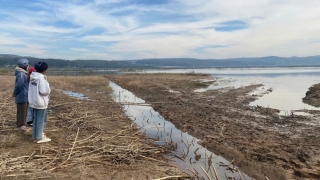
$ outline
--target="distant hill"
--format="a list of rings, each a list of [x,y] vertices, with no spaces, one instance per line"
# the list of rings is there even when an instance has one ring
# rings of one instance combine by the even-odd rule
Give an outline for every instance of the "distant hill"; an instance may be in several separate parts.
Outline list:
[[[202,68],[225,67],[284,67],[307,66],[320,66],[320,56],[298,57],[292,57],[288,58],[273,56],[267,57],[245,58],[219,59],[205,59],[183,58],[169,58],[153,59],[131,60],[110,61],[106,60],[76,60],[50,59],[46,59],[31,57],[24,57],[29,60],[31,65],[35,64],[36,62],[43,61],[48,63],[50,67],[59,68],[165,68]],[[18,60],[23,56],[4,54],[0,54],[0,67],[11,66],[15,66]]]
[[[282,67],[287,66],[291,67],[298,66],[320,66],[320,56],[300,57],[293,57],[287,58],[272,56],[268,57],[246,58],[219,59],[203,59],[179,58],[157,59],[150,59],[140,60],[136,61],[136,64],[146,65],[150,66],[159,67],[174,67],[172,66],[187,68],[196,68],[219,67]]]
[[[29,61],[29,65],[33,65],[40,61],[47,62],[51,68],[143,68],[147,66],[145,65],[135,64],[134,62],[130,61],[116,61],[94,60],[76,60],[70,61],[72,60],[54,59],[47,59],[31,57],[26,57],[14,55],[0,54],[0,67],[16,66],[18,60],[22,58],[27,58]]]

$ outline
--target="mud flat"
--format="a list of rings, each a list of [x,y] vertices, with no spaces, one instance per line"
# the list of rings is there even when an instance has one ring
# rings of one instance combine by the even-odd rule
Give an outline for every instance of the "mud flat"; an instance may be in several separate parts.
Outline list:
[[[320,84],[316,84],[309,88],[310,89],[306,92],[306,96],[303,98],[303,102],[310,105],[317,107],[320,107]]]
[[[201,140],[199,143],[211,151],[226,158],[230,161],[234,160],[235,164],[243,171],[250,176],[257,179],[301,179],[320,179],[320,128],[316,119],[311,116],[301,116],[297,115],[285,116],[279,116],[277,109],[263,108],[258,108],[257,111],[252,111],[249,107],[249,103],[255,101],[258,97],[250,93],[263,85],[259,84],[236,88],[226,88],[197,93],[194,90],[209,86],[203,79],[208,79],[214,81],[216,78],[208,76],[201,76],[169,74],[129,74],[131,75],[111,76],[106,77],[123,87],[133,92],[138,96],[144,99],[148,103],[166,119],[173,123],[178,128]]]
[[[16,109],[14,101],[11,97],[14,84],[14,76],[6,76],[2,75],[0,79],[1,84],[0,89],[0,125],[0,179],[114,179],[118,180],[129,179],[154,179],[172,176],[179,177],[184,176],[179,170],[171,165],[167,159],[163,158],[163,154],[168,151],[170,147],[153,145],[154,140],[145,138],[136,127],[134,123],[127,117],[119,104],[115,102],[109,95],[112,91],[106,78],[93,76],[85,77],[55,76],[57,77],[48,76],[48,80],[52,89],[48,111],[48,122],[45,131],[46,135],[52,139],[51,142],[43,144],[35,144],[31,138],[31,132],[22,133],[15,128],[15,115]]]
[[[162,146],[171,147],[171,151],[164,155],[171,160],[171,163],[190,176],[190,179],[198,180],[217,179],[221,180],[236,179],[246,179],[248,180],[253,179],[244,173],[237,167],[233,163],[228,161],[222,157],[214,154],[200,144],[199,143],[201,140],[194,137],[189,134],[178,129],[170,122],[165,119],[148,104],[146,104],[144,100],[138,97],[131,92],[123,88],[112,82],[110,82],[110,86],[114,90],[112,95],[113,99],[122,105],[127,115],[140,129],[147,138],[156,139],[155,143]],[[175,91],[171,91],[169,92],[176,93]]]

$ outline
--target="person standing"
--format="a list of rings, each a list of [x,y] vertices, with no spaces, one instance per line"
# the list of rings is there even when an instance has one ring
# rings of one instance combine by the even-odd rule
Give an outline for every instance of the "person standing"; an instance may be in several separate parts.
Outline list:
[[[27,76],[28,72],[29,62],[27,59],[21,59],[18,61],[18,65],[15,69],[15,77],[16,75],[14,93],[13,91],[12,97],[15,97],[15,102],[17,105],[17,113],[16,117],[17,121],[16,124],[19,129],[23,131],[27,131],[28,129],[26,126],[26,122],[28,103],[28,80]]]
[[[51,139],[45,136],[43,132],[46,125],[47,119],[47,109],[49,101],[49,97],[51,90],[49,84],[46,79],[46,75],[48,68],[48,67],[47,63],[43,62],[38,62],[34,67],[36,71],[32,72],[30,79],[28,97],[29,101],[29,105],[31,108],[33,115],[33,128],[32,137],[35,141],[37,143],[42,143],[51,141]]]
[[[32,109],[29,105],[27,112],[27,116],[26,121],[29,126],[32,126],[33,124],[33,118]],[[28,82],[30,82],[30,76],[33,71],[35,71],[34,67],[30,67],[29,70],[28,78]]]

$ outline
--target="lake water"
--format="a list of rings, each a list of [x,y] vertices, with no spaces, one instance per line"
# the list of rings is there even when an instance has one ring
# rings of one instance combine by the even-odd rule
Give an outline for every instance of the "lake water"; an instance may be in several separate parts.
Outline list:
[[[291,111],[308,109],[309,110],[320,110],[320,109],[306,104],[301,101],[310,87],[315,84],[320,83],[320,68],[317,67],[299,68],[230,68],[208,69],[182,69],[160,70],[148,70],[143,73],[188,73],[192,72],[197,73],[204,73],[212,75],[210,76],[221,77],[217,81],[207,88],[197,90],[197,92],[202,92],[208,90],[214,90],[229,87],[239,88],[238,87],[256,84],[263,84],[264,86],[251,94],[258,94],[266,91],[271,88],[272,92],[264,95],[256,101],[249,104],[253,106],[260,105],[258,106],[268,107],[280,110],[280,115],[289,115]]]

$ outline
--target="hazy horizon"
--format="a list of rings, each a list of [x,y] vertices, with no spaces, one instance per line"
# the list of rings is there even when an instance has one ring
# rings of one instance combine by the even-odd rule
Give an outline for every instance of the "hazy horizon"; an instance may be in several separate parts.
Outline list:
[[[206,58],[188,57],[174,57],[158,58],[154,58],[136,59],[132,58],[134,59],[126,58],[128,59],[71,59],[57,58],[49,57],[43,58],[35,56],[27,56],[15,54],[1,54],[0,52],[0,58],[1,56],[1,55],[14,56],[24,57],[28,58],[28,57],[32,58],[45,59],[52,59],[67,60],[71,61],[82,60],[90,60],[109,61],[117,60],[122,61],[127,61],[146,60],[155,60],[160,59],[158,60],[169,59],[186,59],[205,60],[228,60],[237,59],[241,59],[266,58],[270,57],[281,58],[302,58],[315,57],[319,57],[320,59],[320,55],[308,56],[295,56],[287,57],[275,56],[269,55],[271,56],[253,57],[244,57],[226,58],[222,59],[212,58]]]

